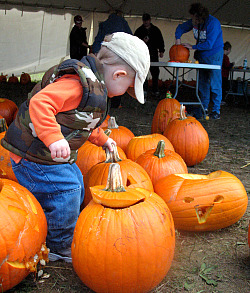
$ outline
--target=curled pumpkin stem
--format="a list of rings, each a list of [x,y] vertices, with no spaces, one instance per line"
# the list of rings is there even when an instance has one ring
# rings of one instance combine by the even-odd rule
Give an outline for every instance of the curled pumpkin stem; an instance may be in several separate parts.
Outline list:
[[[182,104],[181,103],[180,110],[180,120],[184,120],[188,118],[186,116],[185,113],[185,106]]]

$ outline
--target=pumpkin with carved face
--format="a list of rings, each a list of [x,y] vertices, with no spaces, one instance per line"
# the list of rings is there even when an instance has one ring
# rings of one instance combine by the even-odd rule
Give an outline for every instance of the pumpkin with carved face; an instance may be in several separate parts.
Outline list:
[[[224,171],[217,171],[207,175],[187,174],[173,174],[165,177],[157,181],[155,185],[155,192],[165,200],[172,214],[176,228],[181,230],[194,231],[210,231],[227,227],[237,222],[244,214],[247,208],[248,200],[246,191],[242,183],[236,176]]]
[[[3,292],[8,290],[15,286],[25,278],[31,272],[36,272],[36,268],[39,263],[43,265],[48,261],[48,250],[46,247],[45,243],[47,232],[47,224],[44,212],[41,206],[34,196],[24,187],[14,181],[6,179],[0,179],[0,265],[0,291]]]

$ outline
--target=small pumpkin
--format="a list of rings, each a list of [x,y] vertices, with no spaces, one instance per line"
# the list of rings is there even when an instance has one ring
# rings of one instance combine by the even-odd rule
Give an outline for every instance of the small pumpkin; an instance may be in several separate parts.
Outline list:
[[[163,134],[163,135],[167,137],[172,144],[175,150],[184,160],[187,166],[193,166],[202,162],[205,158],[208,152],[209,146],[209,138],[207,132],[199,121],[192,116],[186,117],[185,112],[185,106],[181,105],[180,112],[180,118],[174,120],[168,124]]]
[[[23,85],[25,85],[31,82],[31,78],[29,74],[24,72],[23,72],[20,77],[20,83]]]
[[[13,74],[9,77],[8,82],[9,83],[15,84],[19,83],[18,77]]]
[[[117,163],[120,165],[123,181],[126,188],[130,188],[141,187],[153,191],[153,187],[152,182],[149,176],[145,170],[138,164],[129,159],[121,159],[118,154],[117,147],[114,147],[113,153],[106,149],[106,160],[95,165],[89,170],[84,178],[85,193],[83,207],[84,207],[90,202],[92,198],[90,190],[90,187],[97,185],[105,184],[107,180],[108,176],[108,170],[111,163]]]
[[[184,161],[180,155],[173,151],[165,149],[165,143],[162,139],[158,144],[156,149],[152,149],[145,152],[138,157],[135,162],[142,166],[146,171],[151,179],[154,186],[157,181],[161,178],[167,176],[171,174],[180,173],[188,173],[187,167]]]
[[[117,125],[115,117],[112,116],[108,121],[108,126],[103,128],[105,131],[105,129],[109,129],[111,130],[111,134],[108,136],[111,138],[115,141],[116,141],[117,145],[118,146],[123,149],[124,153],[126,150],[126,148],[129,142],[134,136],[134,135],[131,130],[124,126],[118,126],[118,123]]]
[[[0,78],[0,83],[6,83],[7,81],[7,75],[3,75],[3,73],[1,73]]]
[[[148,150],[156,148],[158,143],[161,139],[165,141],[165,148],[174,151],[174,148],[172,144],[164,135],[156,133],[153,133],[155,134],[151,134],[142,136],[136,136],[132,138],[129,142],[127,146],[126,151],[127,158],[132,160],[134,161],[143,153]]]
[[[25,188],[19,184],[11,180],[5,179],[0,179],[0,229],[1,233],[0,242],[0,275],[1,277],[0,281],[1,291],[6,291],[17,285],[19,283],[31,272],[36,272],[36,268],[38,263],[45,265],[48,260],[48,250],[46,247],[45,242],[47,234],[47,224],[44,212],[41,206],[34,196]]]
[[[160,283],[167,273],[171,265],[174,254],[175,242],[175,231],[171,214],[165,202],[155,193],[142,188],[127,188],[123,186],[118,164],[111,164],[106,185],[91,187],[93,199],[89,204],[81,213],[76,224],[72,245],[72,259],[73,267],[75,271],[84,284],[96,292],[114,292],[129,293],[136,292],[140,293],[144,292],[148,292]]]
[[[13,120],[16,113],[18,109],[17,105],[11,100],[3,98],[0,98],[0,115],[4,117],[8,126],[10,125]]]
[[[151,133],[158,133],[163,134],[164,131],[167,125],[173,120],[180,117],[180,107],[181,105],[178,100],[172,98],[172,94],[168,91],[166,95],[166,98],[161,100],[158,104],[154,113],[153,120],[152,119]]]
[[[169,52],[170,62],[172,61],[187,62],[189,58],[190,53],[189,49],[185,48],[184,46],[180,44],[181,45],[174,45],[170,48]]]
[[[187,174],[172,174],[157,181],[155,185],[155,192],[164,199],[171,211],[177,229],[191,231],[211,231],[227,227],[237,222],[244,214],[247,208],[248,200],[246,191],[240,180],[235,175],[220,170],[207,175]]]

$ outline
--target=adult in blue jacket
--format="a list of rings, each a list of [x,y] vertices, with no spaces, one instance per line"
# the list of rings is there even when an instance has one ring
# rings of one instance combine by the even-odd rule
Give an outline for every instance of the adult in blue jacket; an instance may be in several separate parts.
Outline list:
[[[209,14],[208,9],[198,2],[191,5],[189,12],[191,16],[191,19],[179,25],[178,26],[175,33],[176,44],[181,44],[181,37],[183,34],[193,30],[194,37],[196,40],[196,44],[192,45],[188,43],[183,43],[182,45],[191,50],[196,50],[194,56],[201,64],[222,65],[223,57],[223,39],[221,25],[219,20]],[[222,97],[222,83],[221,70],[206,70],[204,69],[199,71],[199,87],[201,102],[207,112],[210,100],[210,92],[212,103],[213,101],[212,112],[209,116],[213,119],[220,119],[220,108]],[[202,118],[202,113],[200,107],[195,113],[195,118]]]

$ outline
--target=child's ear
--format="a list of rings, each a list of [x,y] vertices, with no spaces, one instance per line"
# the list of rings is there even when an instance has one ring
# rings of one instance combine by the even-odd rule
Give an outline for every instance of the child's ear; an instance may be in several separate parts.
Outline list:
[[[127,75],[127,71],[123,70],[115,70],[113,73],[113,79],[118,79],[116,78],[122,77]]]

